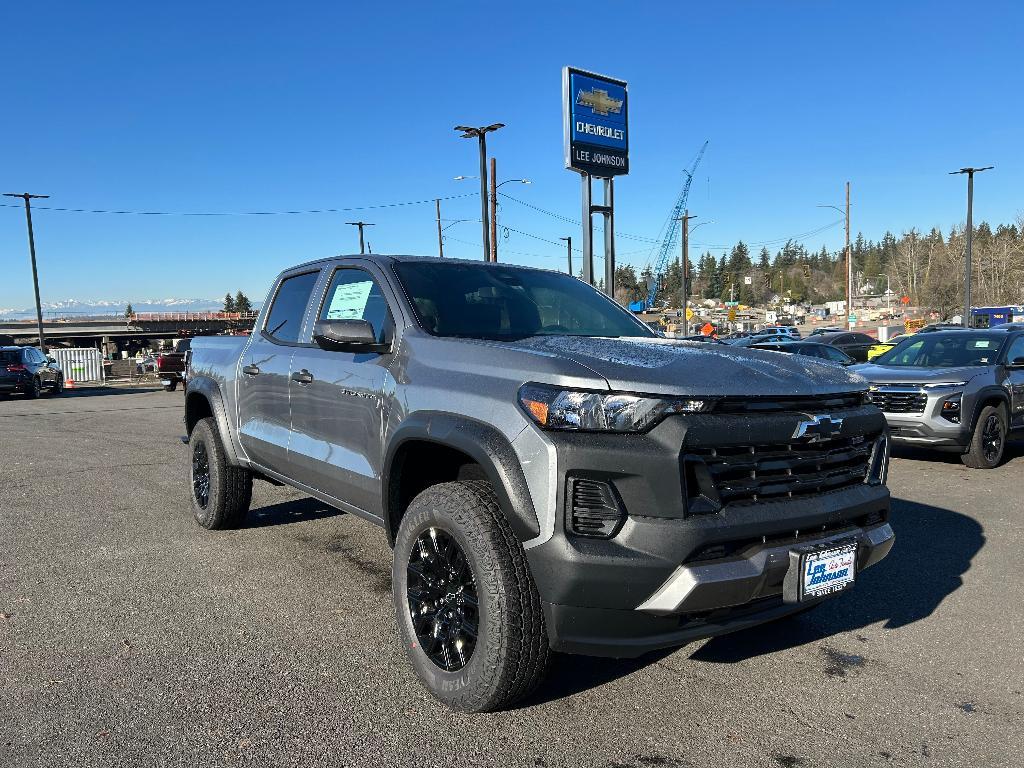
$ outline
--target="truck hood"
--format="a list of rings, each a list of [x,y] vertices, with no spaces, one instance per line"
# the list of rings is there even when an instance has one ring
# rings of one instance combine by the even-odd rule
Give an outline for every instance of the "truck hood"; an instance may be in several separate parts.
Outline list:
[[[907,366],[889,366],[873,364],[862,364],[850,367],[872,384],[934,384],[966,382],[990,369],[986,367],[972,366],[942,368]]]
[[[567,358],[601,375],[613,390],[678,395],[769,396],[830,394],[867,389],[867,381],[842,367],[798,355],[740,348],[719,344],[656,338],[603,338],[564,336],[531,337],[513,342],[502,342],[506,346],[523,351]]]

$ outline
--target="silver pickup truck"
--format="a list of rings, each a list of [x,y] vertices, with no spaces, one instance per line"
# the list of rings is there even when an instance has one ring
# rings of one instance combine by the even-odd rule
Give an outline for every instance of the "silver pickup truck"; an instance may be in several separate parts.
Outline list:
[[[418,678],[433,695],[457,710],[486,711],[504,707],[532,692],[546,673],[551,650],[626,658],[794,614],[853,587],[863,570],[886,556],[893,543],[887,487],[888,433],[882,413],[867,401],[867,382],[841,368],[794,355],[664,339],[607,297],[570,275],[502,264],[374,255],[331,258],[288,269],[275,280],[250,338],[196,338],[192,346],[185,399],[189,488],[195,520],[209,530],[243,525],[255,478],[284,484],[382,527],[394,549],[393,592],[399,636]]]

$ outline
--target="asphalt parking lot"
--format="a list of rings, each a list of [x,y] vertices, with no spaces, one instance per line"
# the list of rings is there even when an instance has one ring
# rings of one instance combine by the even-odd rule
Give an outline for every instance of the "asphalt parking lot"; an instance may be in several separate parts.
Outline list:
[[[390,552],[380,530],[288,490],[257,482],[248,528],[231,532],[202,531],[190,519],[185,481],[181,392],[79,389],[61,398],[0,400],[0,766],[477,765],[617,768],[667,766],[1018,766],[1024,747],[1024,590],[1018,575],[1024,543],[1024,444],[1013,445],[1009,461],[995,471],[966,470],[956,459],[913,453],[894,459],[890,478],[897,545],[888,559],[862,576],[853,591],[806,614],[776,624],[628,662],[558,656],[546,685],[516,710],[490,715],[456,715],[436,703],[415,681],[397,641],[390,595]]]

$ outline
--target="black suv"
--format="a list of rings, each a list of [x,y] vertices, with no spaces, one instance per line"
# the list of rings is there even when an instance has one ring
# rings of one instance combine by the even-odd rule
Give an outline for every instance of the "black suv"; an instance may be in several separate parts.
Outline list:
[[[54,359],[45,355],[36,348],[26,347],[0,347],[0,396],[15,392],[23,392],[31,398],[38,398],[45,388],[55,395],[64,391],[64,378],[63,373]]]

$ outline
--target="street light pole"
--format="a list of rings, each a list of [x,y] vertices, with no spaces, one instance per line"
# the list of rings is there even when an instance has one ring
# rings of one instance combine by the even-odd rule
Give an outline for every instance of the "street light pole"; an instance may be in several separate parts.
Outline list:
[[[967,174],[968,180],[967,213],[965,255],[964,307],[962,315],[962,323],[964,327],[970,327],[971,297],[972,268],[973,212],[973,196],[974,174],[994,168],[992,165],[987,167],[966,167],[954,172],[950,172],[950,175]]]
[[[571,277],[573,275],[572,264],[572,240],[571,236],[567,237],[561,237],[560,240],[567,242],[567,263],[568,273]]]
[[[364,226],[374,226],[374,224],[361,221],[354,222],[345,222],[348,224],[358,227],[359,234],[360,254],[365,254],[364,231]]]
[[[39,195],[27,193],[3,193],[7,196],[22,198],[24,202],[26,217],[34,291],[37,319],[37,326],[40,350],[45,354],[47,350],[43,325],[36,257],[30,199],[46,199],[50,195]]]
[[[461,138],[477,138],[479,147],[479,157],[481,200],[481,214],[483,249],[484,261],[491,261],[491,252],[488,216],[487,161],[486,134],[504,127],[503,123],[495,123],[488,126],[479,127],[457,126],[453,130],[462,131]]]
[[[832,208],[843,214],[845,221],[845,244],[846,274],[846,327],[849,331],[853,326],[849,318],[853,313],[852,276],[852,255],[850,241],[850,182],[848,181],[845,186],[846,197],[844,210],[837,206],[820,204],[816,207]]]

